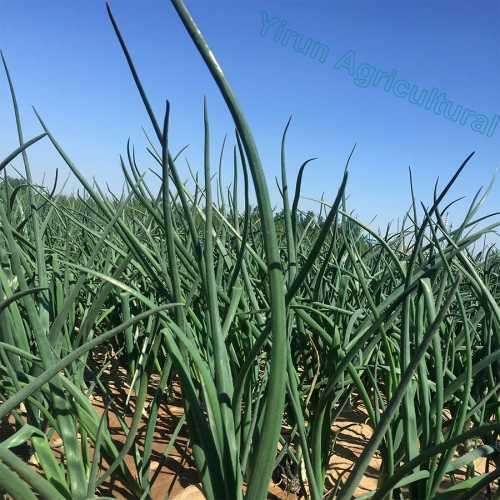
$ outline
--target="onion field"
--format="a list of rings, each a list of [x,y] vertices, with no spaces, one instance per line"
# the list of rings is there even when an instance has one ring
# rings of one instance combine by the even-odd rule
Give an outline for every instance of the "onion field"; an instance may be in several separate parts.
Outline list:
[[[99,497],[99,488],[109,477],[118,479],[136,499],[149,499],[159,472],[167,462],[182,426],[187,426],[189,439],[186,454],[192,456],[206,499],[266,499],[275,471],[286,470],[297,480],[297,498],[318,499],[352,499],[375,454],[381,459],[376,488],[361,496],[368,499],[467,499],[482,494],[494,498],[500,482],[500,252],[482,243],[500,224],[499,216],[481,213],[481,206],[493,184],[476,194],[464,219],[450,228],[444,223],[455,178],[474,163],[473,153],[456,166],[456,173],[428,200],[410,199],[397,232],[380,233],[353,217],[346,199],[349,158],[339,179],[336,199],[318,201],[317,215],[300,211],[301,181],[309,172],[306,158],[294,178],[286,173],[298,166],[286,163],[286,129],[282,135],[279,209],[273,209],[263,165],[242,109],[208,45],[181,0],[171,1],[217,84],[235,123],[235,132],[215,155],[211,152],[209,107],[205,104],[205,161],[201,173],[189,173],[169,148],[169,101],[164,116],[155,117],[126,45],[109,7],[109,16],[154,131],[150,150],[162,188],[153,192],[144,179],[147,168],[137,164],[130,143],[121,158],[125,188],[119,196],[86,179],[39,116],[41,135],[25,139],[10,74],[3,60],[10,87],[20,145],[0,162],[0,413],[2,427],[12,431],[0,441],[0,490],[7,499],[83,500]],[[333,478],[329,471],[339,435],[332,429],[342,414],[352,408],[363,410],[373,433],[352,469]],[[75,197],[31,181],[30,145],[49,140],[82,186]],[[160,406],[176,386],[182,394],[183,413],[157,467],[152,468],[154,431],[164,424]],[[129,423],[115,406],[108,378],[110,362],[118,363],[126,373],[124,387],[135,403]],[[118,447],[107,424],[112,413],[123,423],[124,442]],[[23,179],[14,179],[9,165],[16,156],[24,160]],[[231,187],[212,180],[214,172],[233,171]],[[103,395],[104,413],[100,416],[92,402],[96,393]],[[138,428],[146,421],[147,427],[138,447]],[[103,362],[96,356],[103,348],[110,354]],[[29,462],[17,451],[28,446]]]

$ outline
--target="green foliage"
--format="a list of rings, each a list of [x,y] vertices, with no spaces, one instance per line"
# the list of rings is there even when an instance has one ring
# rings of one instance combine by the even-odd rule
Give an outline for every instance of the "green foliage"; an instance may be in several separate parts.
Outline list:
[[[129,147],[122,165],[128,196],[107,196],[78,171],[39,116],[44,134],[25,143],[18,114],[16,120],[21,146],[0,164],[0,170],[22,153],[26,181],[3,176],[0,188],[0,418],[16,422],[16,434],[0,444],[0,489],[13,498],[92,499],[108,476],[115,476],[138,498],[148,498],[156,475],[151,473],[152,446],[162,394],[171,392],[173,381],[180,382],[191,448],[207,499],[265,499],[272,472],[284,458],[290,461],[306,498],[351,498],[373,455],[378,451],[383,460],[377,489],[366,494],[376,499],[399,498],[404,487],[411,499],[449,498],[438,490],[447,476],[455,484],[448,493],[479,491],[499,478],[498,469],[478,476],[473,463],[479,457],[498,457],[500,425],[500,253],[491,248],[472,256],[473,245],[500,224],[498,219],[482,230],[472,229],[483,217],[475,217],[487,193],[477,195],[462,224],[452,231],[443,224],[441,204],[469,157],[419,221],[415,199],[399,233],[380,236],[348,213],[346,206],[347,165],[333,204],[319,202],[319,215],[299,211],[301,180],[308,160],[299,168],[293,199],[289,199],[285,155],[286,129],[282,141],[281,209],[273,212],[258,154],[240,107],[196,26],[180,0],[172,1],[225,98],[236,125],[232,162],[234,180],[226,200],[220,183],[212,195],[208,109],[205,104],[205,144],[204,185],[189,193],[168,150],[169,104],[161,128],[154,116],[111,10],[110,17],[158,139],[155,159],[161,169],[162,187],[158,196],[151,193]],[[88,399],[97,388],[105,394],[106,412],[116,412],[104,372],[92,357],[98,345],[112,346],[124,368],[135,406],[130,426],[122,425],[127,442],[118,450],[105,419],[100,417]],[[349,403],[366,409],[374,434],[348,477],[329,485],[326,473],[337,444],[331,428]],[[61,195],[32,183],[27,152],[30,143],[49,139],[82,185],[82,197]],[[160,380],[148,409],[149,417],[143,449],[135,443],[152,374]],[[11,449],[27,442],[40,461],[43,476],[17,457]],[[62,437],[63,451],[57,460],[48,443],[54,435]],[[251,182],[257,194],[257,207],[248,203]],[[457,446],[467,445],[467,453],[456,459]],[[238,211],[240,190],[244,192],[244,211]],[[466,478],[460,481],[456,471],[466,465]],[[166,458],[175,442],[179,426],[165,452]],[[133,456],[134,467],[125,466],[124,456]],[[219,172],[228,161],[222,152]]]

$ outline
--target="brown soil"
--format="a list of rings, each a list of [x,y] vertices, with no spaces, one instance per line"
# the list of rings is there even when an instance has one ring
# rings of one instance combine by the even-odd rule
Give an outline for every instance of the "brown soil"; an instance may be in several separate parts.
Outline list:
[[[170,498],[177,496],[178,500],[200,500],[204,498],[199,487],[199,477],[194,465],[193,457],[189,453],[185,456],[185,449],[187,441],[187,425],[184,424],[175,446],[152,489],[152,500],[162,500],[170,489]],[[340,430],[335,447],[335,455],[331,460],[326,483],[326,487],[333,488],[341,474],[345,473],[344,478],[348,477],[348,470],[352,468],[372,435],[366,412],[362,408],[341,414],[333,429],[334,432]],[[174,386],[173,401],[162,401],[154,442],[154,454],[158,461],[169,442],[171,434],[183,413],[181,394],[178,386]],[[281,478],[270,484],[268,500],[298,500],[299,496],[294,493],[299,481],[287,477],[287,473],[283,473]],[[355,491],[355,497],[360,496],[376,488],[380,470],[381,456],[375,455],[362,481]],[[114,395],[116,404],[123,409],[127,394],[127,389],[124,383],[126,372],[114,363],[109,376],[116,381]],[[113,496],[117,498],[132,499],[131,493],[126,491],[120,483],[108,481],[99,491],[104,496]],[[124,442],[124,436],[114,415],[109,421],[110,432],[115,433],[114,438],[119,442]],[[141,443],[147,422],[145,417],[139,431],[137,442]],[[476,470],[484,472],[486,458],[475,461]],[[103,408],[102,398],[97,397],[93,404],[101,413]],[[129,455],[126,460],[132,471],[134,465],[132,459]],[[474,496],[474,500],[485,500],[484,494]],[[451,486],[450,481],[444,481],[443,490]],[[134,409],[131,404],[130,415]]]
[[[185,422],[169,456],[161,470],[152,488],[151,494],[152,500],[163,500],[167,494],[172,498],[178,495],[180,500],[201,500],[203,496],[198,488],[184,489],[200,483],[192,455],[187,450],[187,427]],[[341,474],[351,469],[371,436],[371,429],[367,422],[367,416],[364,411],[358,409],[341,415],[333,430],[343,429],[339,434],[327,476],[326,486],[332,489]],[[151,473],[155,471],[166,448],[170,441],[170,437],[183,413],[180,389],[175,387],[170,401],[165,395],[162,402],[155,432]],[[133,396],[126,408],[128,389],[125,383],[126,374],[115,362],[108,373],[109,383],[115,404],[121,413],[126,415],[125,420],[130,425],[134,409]],[[285,472],[280,479],[270,485],[268,500],[296,500],[300,498],[294,493],[299,481],[290,479]],[[96,496],[107,496],[123,499],[134,499],[135,497],[125,486],[114,478],[110,478],[99,487]],[[355,493],[356,497],[376,488],[381,462],[380,456],[375,456]],[[109,430],[118,447],[125,442],[125,436],[115,414],[109,411],[108,416]],[[141,449],[148,422],[147,407],[135,442]],[[102,395],[96,393],[91,402],[101,415],[105,410]],[[0,442],[5,439],[14,431],[12,426],[4,422],[0,427]],[[16,451],[24,460],[29,458],[29,446],[18,447]],[[476,470],[484,470],[486,459],[482,459],[475,462]],[[129,453],[125,459],[130,470],[135,471],[133,460]],[[156,380],[152,380],[150,398],[152,398]],[[482,495],[476,495],[475,499],[480,500],[486,498]],[[443,484],[444,489],[452,484]]]

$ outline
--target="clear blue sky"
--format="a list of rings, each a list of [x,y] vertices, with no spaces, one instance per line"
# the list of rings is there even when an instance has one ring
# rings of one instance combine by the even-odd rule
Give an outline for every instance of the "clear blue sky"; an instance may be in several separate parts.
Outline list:
[[[500,122],[500,84],[500,3],[496,1],[356,1],[249,1],[186,0],[186,4],[231,83],[248,120],[261,155],[274,203],[280,202],[274,178],[279,175],[281,137],[289,116],[293,115],[287,143],[288,182],[293,185],[299,166],[307,159],[317,157],[306,169],[302,191],[303,196],[334,200],[351,147],[358,143],[349,168],[348,207],[365,223],[377,216],[372,228],[383,227],[392,220],[395,226],[410,206],[409,170],[411,166],[417,199],[430,206],[436,178],[443,187],[470,152],[477,151],[446,200],[467,197],[450,210],[450,219],[456,227],[480,186],[487,186],[500,160]],[[26,140],[42,132],[30,105],[34,106],[74,163],[86,175],[120,194],[123,182],[118,155],[125,154],[128,137],[135,146],[140,171],[158,168],[147,152],[142,126],[153,137],[152,129],[114,33],[103,0],[32,1],[0,0],[0,44],[16,89]],[[163,119],[165,99],[171,100],[170,150],[174,154],[189,143],[178,164],[184,178],[190,177],[184,156],[196,172],[203,169],[203,95],[208,95],[211,132],[212,169],[215,174],[224,133],[229,133],[222,184],[231,183],[234,127],[218,90],[169,1],[110,0],[110,4],[160,123]],[[57,166],[64,178],[68,170],[46,139],[28,150],[35,180],[51,185]],[[4,71],[0,76],[0,156],[4,157],[17,147],[14,118]],[[500,210],[500,178],[481,212],[485,214]],[[410,103],[411,90],[415,101],[425,92],[443,96],[441,102]],[[303,200],[300,207],[317,211],[316,204]],[[308,54],[297,52],[294,41],[307,52],[307,39],[311,39]],[[316,43],[323,46],[313,59],[310,52]],[[68,182],[69,191],[79,186],[74,178]],[[145,178],[155,186],[153,173]],[[271,26],[263,32],[263,19]],[[288,28],[288,43],[282,45]],[[395,74],[391,81],[383,74]]]

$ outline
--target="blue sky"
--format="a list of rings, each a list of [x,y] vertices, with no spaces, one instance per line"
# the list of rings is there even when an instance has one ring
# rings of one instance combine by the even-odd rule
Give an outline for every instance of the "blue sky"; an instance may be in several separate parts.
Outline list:
[[[273,203],[280,203],[275,177],[280,175],[280,140],[289,116],[293,116],[287,139],[288,182],[293,185],[300,165],[309,158],[318,158],[307,166],[301,193],[306,197],[334,200],[350,150],[357,144],[349,169],[348,206],[363,222],[384,230],[391,220],[394,228],[410,206],[409,166],[412,170],[416,198],[430,206],[437,177],[442,188],[472,151],[476,152],[446,200],[466,197],[449,211],[452,224],[458,225],[478,189],[489,184],[500,157],[500,1],[347,0],[267,1],[187,0],[186,4],[233,87],[251,127],[266,173]],[[123,182],[118,156],[125,153],[128,138],[135,146],[139,170],[159,169],[146,150],[148,144],[141,127],[154,135],[108,17],[104,1],[97,0],[0,0],[0,44],[15,86],[26,140],[42,132],[31,107],[35,107],[62,147],[84,175],[120,194]],[[224,134],[229,136],[224,161],[223,186],[231,184],[234,127],[217,88],[169,1],[111,0],[110,4],[158,119],[162,123],[166,98],[171,104],[169,144],[173,155],[189,143],[177,164],[184,178],[190,178],[185,157],[194,171],[203,171],[203,96],[208,95],[213,171],[215,175]],[[57,166],[63,178],[69,170],[45,138],[28,151],[35,180],[51,186]],[[4,72],[0,76],[0,155],[4,157],[17,147],[14,117]],[[500,179],[482,208],[482,215],[500,210]],[[411,103],[408,94],[414,89],[413,98],[443,95],[440,102]],[[315,203],[303,199],[302,209],[318,211]],[[69,179],[66,191],[78,189],[77,179]],[[313,58],[310,51],[316,43],[323,46]],[[301,54],[293,47],[297,39],[306,52]],[[155,187],[155,175],[148,173],[145,179]],[[274,21],[266,32],[263,20]]]

